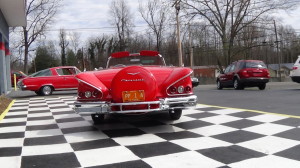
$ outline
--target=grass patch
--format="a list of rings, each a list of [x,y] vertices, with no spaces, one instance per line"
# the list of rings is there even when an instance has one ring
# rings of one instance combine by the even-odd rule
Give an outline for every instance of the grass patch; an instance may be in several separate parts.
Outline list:
[[[3,95],[1,95],[0,98],[0,115],[4,112],[12,101],[12,99],[8,98]]]

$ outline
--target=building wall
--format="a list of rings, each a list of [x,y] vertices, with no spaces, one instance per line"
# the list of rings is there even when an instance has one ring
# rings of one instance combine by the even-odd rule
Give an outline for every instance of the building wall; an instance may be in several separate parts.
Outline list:
[[[8,93],[11,89],[10,78],[10,56],[8,51],[9,47],[9,28],[7,23],[1,11],[0,12],[0,41],[2,46],[0,50],[0,95]]]

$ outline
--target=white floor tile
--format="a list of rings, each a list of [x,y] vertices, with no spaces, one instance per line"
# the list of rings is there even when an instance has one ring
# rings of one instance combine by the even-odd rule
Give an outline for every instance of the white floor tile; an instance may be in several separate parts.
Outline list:
[[[122,146],[117,146],[119,147],[112,147],[104,148],[89,150],[79,151],[75,152],[76,155],[81,165],[81,166],[86,167],[100,165],[118,163],[128,161],[138,160],[140,158],[135,155],[128,149]]]
[[[109,137],[105,134],[99,131],[90,131],[86,132],[81,132],[77,133],[65,134],[65,137],[68,143],[82,142],[87,141],[93,140],[104,139],[108,138]]]
[[[142,134],[144,135],[132,136],[121,137],[115,138],[111,138],[115,141],[120,144],[124,146],[136,145],[152,143],[161,142],[167,141],[155,135],[151,134]]]
[[[139,128],[142,130],[146,132],[147,133],[163,133],[174,132],[183,131],[183,129],[170,125],[164,125],[160,126],[150,127],[145,127]]]
[[[209,136],[221,134],[234,131],[238,130],[238,129],[226,126],[220,125],[210,125],[212,126],[208,126],[194,129],[189,130],[189,131],[205,136]]]
[[[59,128],[69,128],[78,127],[89,126],[93,125],[89,122],[87,121],[77,121],[75,122],[70,122],[62,123],[58,123]]]
[[[51,120],[41,120],[27,121],[27,126],[44,125],[56,124],[56,121],[53,119],[49,119]]]
[[[250,127],[243,129],[244,130],[252,132],[261,134],[266,135],[272,135],[288,130],[295,128],[293,127],[282,125],[270,123],[265,123],[263,124],[262,124]]]
[[[175,167],[182,168],[197,168],[201,167],[206,168],[214,168],[224,166],[224,164],[214,160],[202,155],[197,152],[193,151],[187,151],[189,152],[184,152],[166,155],[153,157],[142,159],[152,167],[159,168],[177,168]]]
[[[231,164],[227,165],[230,167],[235,168],[299,168],[300,166],[300,162],[298,161],[280,157],[271,155],[269,155],[264,157],[258,158],[254,158]]]
[[[26,128],[26,126],[16,126],[12,127],[0,127],[0,133],[5,133],[20,132],[24,132]]]
[[[25,118],[4,118],[4,119],[0,121],[2,123],[9,123],[22,122],[26,122],[27,120],[26,116]]]
[[[64,143],[66,144],[60,144],[46,145],[28,146],[24,146],[22,150],[22,156],[42,155],[51,154],[66,153],[73,152],[75,151],[71,148],[70,144]]]
[[[209,111],[209,112],[222,115],[233,114],[234,113],[241,112],[244,110],[236,109],[221,109],[217,110]]]
[[[26,138],[41,137],[54,136],[59,135],[63,135],[62,131],[59,129],[49,129],[47,130],[43,130],[31,131],[27,131],[25,132],[25,136]]]
[[[281,116],[277,115],[264,114],[262,115],[256,116],[247,118],[247,119],[261,122],[272,122],[288,118],[288,117]]]
[[[182,139],[169,141],[171,142],[181,146],[190,150],[197,150],[211,148],[220,147],[229,146],[233,144],[223,141],[219,140],[209,137],[201,137],[199,138],[194,138]]]
[[[240,146],[251,149],[257,151],[267,154],[271,154],[279,152],[292,147],[300,144],[300,142],[298,141],[283,138],[271,136],[267,136],[261,138],[248,141],[241,143],[237,144]]]
[[[23,146],[24,138],[12,138],[10,139],[0,139],[0,148],[11,147],[21,147]]]
[[[21,166],[21,156],[13,156],[9,157],[0,157],[0,162],[3,167],[4,168],[4,167],[7,168],[20,168]]]
[[[216,124],[220,124],[234,121],[240,120],[243,118],[233,117],[235,116],[222,115],[219,115],[215,116],[209,117],[198,119],[200,120]]]

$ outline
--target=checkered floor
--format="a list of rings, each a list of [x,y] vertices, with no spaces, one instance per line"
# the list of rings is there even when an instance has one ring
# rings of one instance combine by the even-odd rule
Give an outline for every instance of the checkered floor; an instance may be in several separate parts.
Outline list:
[[[274,168],[279,167],[300,168],[300,120],[277,115],[263,114],[237,110],[216,108],[200,105],[192,109],[186,110],[180,120],[174,121],[169,120],[167,113],[143,115],[139,116],[127,116],[119,115],[107,117],[105,123],[93,126],[90,115],[76,115],[72,109],[73,96],[62,96],[60,97],[40,97],[25,99],[18,99],[5,117],[0,123],[0,167],[20,167],[24,168],[31,167],[46,168],[50,167],[57,168],[80,167],[126,167],[130,168],[139,167],[156,167],[169,168],[180,167],[185,168],[189,167],[220,168],[230,167],[235,168],[246,168],[250,167],[261,168],[270,167]]]

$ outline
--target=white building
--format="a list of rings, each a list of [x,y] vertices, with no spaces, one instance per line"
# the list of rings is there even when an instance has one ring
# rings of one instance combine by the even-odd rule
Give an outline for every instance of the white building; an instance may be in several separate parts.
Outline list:
[[[27,26],[26,25],[25,4],[25,0],[0,0],[0,95],[2,94],[6,94],[11,90],[10,65],[9,39],[9,27]]]

